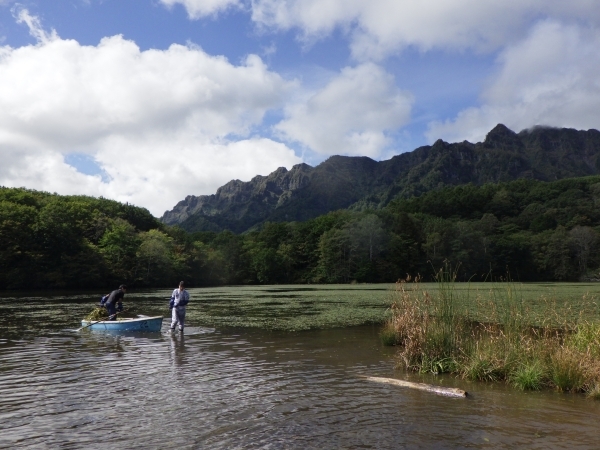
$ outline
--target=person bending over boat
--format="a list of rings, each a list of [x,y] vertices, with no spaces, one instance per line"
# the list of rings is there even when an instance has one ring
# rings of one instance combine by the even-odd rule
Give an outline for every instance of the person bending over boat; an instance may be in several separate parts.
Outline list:
[[[117,311],[118,312],[124,311],[123,310],[122,300],[127,289],[125,285],[121,285],[118,289],[111,292],[108,297],[104,305],[108,311],[109,319],[107,320],[116,320]]]
[[[174,331],[177,326],[179,327],[179,331],[183,333],[184,327],[184,322],[185,318],[186,310],[185,306],[189,303],[189,293],[185,289],[184,281],[179,282],[179,287],[174,290],[171,297],[169,306],[172,312],[171,332]]]

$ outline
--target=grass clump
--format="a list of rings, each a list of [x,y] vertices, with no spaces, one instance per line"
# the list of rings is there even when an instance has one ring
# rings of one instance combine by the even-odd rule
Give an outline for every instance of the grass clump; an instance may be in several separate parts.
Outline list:
[[[467,330],[465,318],[456,312],[454,293],[452,289],[452,275],[447,270],[438,272],[438,280],[441,287],[433,297],[428,291],[421,290],[418,278],[414,283],[409,284],[410,279],[399,282],[396,291],[396,298],[391,307],[392,315],[390,320],[386,323],[385,329],[394,331],[396,335],[395,343],[400,343],[403,347],[400,354],[405,366],[415,371],[436,373],[454,371],[457,366],[456,355],[460,353],[461,348],[466,344]]]
[[[578,325],[574,333],[570,335],[567,342],[572,347],[583,353],[587,354],[593,357],[600,357],[600,324],[596,323],[589,323],[585,322]]]
[[[586,391],[586,396],[589,398],[596,400],[600,400],[600,382],[595,381]]]
[[[513,386],[521,390],[540,390],[547,385],[547,370],[543,362],[537,359],[535,360],[527,361],[519,364],[517,368],[510,374],[510,381]]]
[[[506,360],[497,347],[493,346],[493,341],[490,340],[476,343],[472,351],[467,354],[463,357],[459,359],[460,375],[464,378],[474,381],[498,381],[505,378],[507,370]]]
[[[379,333],[379,337],[383,345],[388,346],[393,346],[399,344],[396,332],[394,328],[390,323],[386,323],[383,328]]]
[[[399,363],[407,369],[424,373],[452,373],[470,380],[490,382],[506,382],[520,390],[538,390],[552,388],[565,392],[584,392],[591,398],[600,399],[600,323],[582,320],[584,308],[579,316],[556,308],[556,302],[541,301],[545,309],[538,307],[533,314],[511,281],[484,293],[478,293],[475,302],[467,301],[458,294],[454,284],[455,274],[446,266],[437,273],[438,288],[431,293],[421,287],[418,279],[413,282],[409,279],[398,282],[391,308],[391,316],[381,334],[382,342],[399,346]],[[462,295],[469,295],[469,291],[462,289]],[[470,309],[460,308],[468,304]]]
[[[480,355],[474,355],[471,357],[464,361],[461,368],[462,375],[466,378],[473,381],[497,381],[501,379],[504,371],[502,366],[498,361],[491,358]]]
[[[562,347],[557,349],[550,359],[551,363],[551,380],[553,384],[558,390],[563,391],[577,392],[582,391],[586,383],[586,372],[584,364],[586,358],[582,359],[583,355],[576,348]]]

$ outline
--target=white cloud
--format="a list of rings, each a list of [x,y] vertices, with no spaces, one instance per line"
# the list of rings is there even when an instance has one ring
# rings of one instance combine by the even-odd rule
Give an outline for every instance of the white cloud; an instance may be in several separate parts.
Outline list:
[[[96,156],[101,165],[114,178],[107,187],[110,198],[142,204],[156,214],[162,213],[190,194],[213,194],[221,186],[233,179],[249,180],[258,174],[267,174],[282,166],[289,167],[302,161],[293,152],[283,144],[262,138],[251,138],[233,142],[205,142],[200,145],[184,133],[162,134],[143,136],[135,140],[119,136],[112,136],[106,140],[101,151]],[[177,151],[164,151],[174,147]]]
[[[380,67],[370,62],[353,68],[343,68],[341,73],[316,93],[311,93],[304,99],[286,107],[285,111],[286,119],[276,125],[276,130],[288,139],[300,142],[314,151],[323,155],[343,154],[348,155],[365,155],[377,158],[389,143],[385,131],[395,130],[409,120],[412,101],[411,95],[398,89],[395,85],[394,78]]]
[[[304,39],[313,39],[328,35],[335,28],[345,29],[350,35],[353,55],[360,60],[378,59],[409,46],[414,46],[424,51],[434,48],[457,50],[491,51],[497,49],[522,37],[527,31],[532,22],[545,18],[588,21],[598,24],[600,20],[600,8],[595,0],[504,0],[369,0],[252,0],[252,19],[261,27],[279,30],[298,29]]]
[[[241,0],[160,0],[160,2],[169,7],[179,4],[183,6],[191,19],[196,19],[217,14],[231,8],[239,8],[243,6]]]
[[[440,138],[450,141],[470,140],[475,141],[481,140],[490,129],[499,122],[516,131],[536,125],[581,128],[600,128],[600,81],[598,77],[600,70],[600,30],[566,25],[553,21],[545,21],[537,25],[527,38],[503,51],[498,60],[500,70],[481,95],[482,106],[464,109],[453,120],[431,123],[427,134],[430,141]]]
[[[3,162],[0,166],[0,185],[8,187],[23,187],[64,194],[92,195],[97,196],[106,195],[106,186],[102,184],[100,176],[91,176],[82,174],[72,167],[64,163],[64,157],[60,152],[50,149],[33,149],[0,144],[0,152]]]
[[[39,42],[45,43],[57,39],[58,35],[54,29],[49,33],[44,30],[38,17],[30,15],[27,9],[22,8],[17,4],[11,10],[18,24],[26,24],[29,29],[30,35],[35,38]]]
[[[75,146],[88,144],[90,140],[114,133],[136,133],[153,130],[157,127],[167,129],[184,127],[200,135],[223,136],[229,133],[242,133],[261,120],[266,110],[279,104],[288,84],[276,74],[268,71],[258,56],[249,56],[242,66],[233,66],[225,58],[209,56],[200,49],[175,45],[164,51],[156,50],[142,51],[132,42],[116,36],[102,40],[98,46],[81,46],[75,41],[58,39],[48,43],[14,49],[7,47],[0,49],[0,82],[4,88],[0,92],[0,116],[5,124],[10,123],[10,129],[41,142]]]
[[[498,74],[481,93],[480,105],[464,109],[451,121],[430,123],[427,137],[432,141],[440,137],[450,140],[479,140],[499,121],[518,130],[539,123],[580,128],[599,127],[598,108],[598,35],[600,28],[600,8],[597,0],[440,0],[238,0],[247,6],[254,24],[266,32],[297,30],[300,39],[309,43],[340,30],[347,37],[354,59],[360,62],[382,60],[409,47],[425,52],[433,50],[447,53],[498,54]],[[286,119],[275,127],[280,135],[299,142],[321,154],[335,153],[381,155],[386,144],[385,130],[396,130],[407,122],[411,97],[389,84],[379,90],[373,87],[351,88],[350,68],[320,92],[307,94],[306,99],[286,106]],[[374,111],[370,97],[384,99],[386,90],[390,99],[397,99],[397,105],[379,111],[380,127],[368,122],[358,111]],[[375,90],[362,96],[370,88]]]
[[[38,44],[14,49],[8,46],[0,47],[0,125],[0,186],[22,186],[67,194],[102,195],[146,207],[158,216],[189,194],[209,194],[233,178],[249,179],[259,173],[266,174],[280,166],[288,167],[301,161],[290,148],[270,140],[251,137],[254,126],[260,125],[267,110],[281,107],[284,95],[294,85],[268,69],[259,57],[250,55],[242,65],[233,65],[222,57],[212,57],[196,47],[173,45],[167,49],[142,51],[132,42],[116,36],[103,39],[97,46],[83,46],[75,41],[40,35]],[[89,154],[111,179],[103,184],[101,177],[81,174],[64,162],[65,154]]]

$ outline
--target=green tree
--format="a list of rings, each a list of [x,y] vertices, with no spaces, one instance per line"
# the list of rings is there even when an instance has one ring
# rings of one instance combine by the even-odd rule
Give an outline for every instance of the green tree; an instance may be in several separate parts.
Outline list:
[[[570,245],[568,233],[564,227],[560,226],[553,230],[549,230],[534,236],[532,243],[533,249],[534,263],[539,275],[536,279],[566,281],[576,279],[577,271],[572,261]]]
[[[173,276],[173,264],[172,257],[173,241],[170,237],[158,230],[152,230],[140,233],[140,244],[136,255],[138,264],[136,273],[138,280],[142,281],[144,284],[156,286],[165,286],[172,282]]]
[[[350,281],[351,272],[350,267],[350,253],[351,249],[349,236],[346,230],[335,228],[322,233],[319,243],[319,262],[316,271],[316,281],[330,283],[346,283]]]
[[[388,241],[388,235],[383,227],[383,222],[376,214],[368,214],[349,222],[344,226],[344,230],[348,237],[349,249],[348,261],[352,278],[358,281],[365,282],[370,282],[377,281],[377,274],[376,272],[377,262],[383,251]]]
[[[32,281],[29,274],[38,273],[37,261],[39,254],[35,247],[34,228],[36,222],[37,212],[35,208],[31,206],[5,201],[0,201],[0,288],[7,289],[25,288],[31,285]]]
[[[128,222],[122,219],[116,217],[105,231],[98,244],[100,251],[104,258],[106,264],[109,268],[110,278],[111,285],[122,282],[133,282],[137,262],[136,258],[139,247],[141,243],[141,239],[133,226]]]
[[[576,226],[569,231],[570,242],[577,262],[580,274],[584,274],[587,272],[589,259],[595,251],[598,241],[598,235],[595,230],[590,227],[584,226]]]

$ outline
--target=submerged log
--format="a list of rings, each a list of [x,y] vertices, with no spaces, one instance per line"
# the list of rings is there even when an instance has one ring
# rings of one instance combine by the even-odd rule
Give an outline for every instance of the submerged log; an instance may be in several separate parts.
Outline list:
[[[433,385],[422,383],[417,383],[396,379],[379,377],[363,376],[366,380],[380,383],[384,383],[396,385],[434,393],[440,395],[455,397],[467,397],[467,392],[457,388],[450,388]]]

